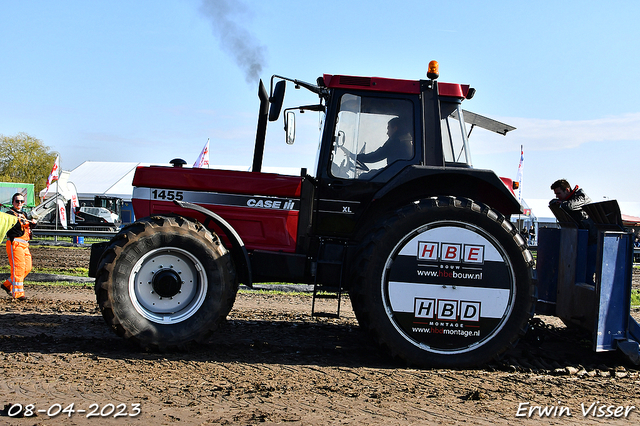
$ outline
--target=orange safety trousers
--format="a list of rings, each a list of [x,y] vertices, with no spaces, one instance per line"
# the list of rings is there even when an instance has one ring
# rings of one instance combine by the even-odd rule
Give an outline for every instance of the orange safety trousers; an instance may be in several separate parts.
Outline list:
[[[26,277],[32,269],[32,259],[28,242],[16,239],[12,242],[7,240],[6,245],[6,249],[11,269],[11,275],[9,280],[5,281],[4,286],[10,290],[13,298],[24,297],[24,281]]]

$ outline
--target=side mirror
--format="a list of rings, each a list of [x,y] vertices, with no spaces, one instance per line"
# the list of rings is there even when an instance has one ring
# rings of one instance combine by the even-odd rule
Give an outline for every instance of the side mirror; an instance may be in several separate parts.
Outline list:
[[[276,83],[272,96],[269,98],[270,105],[271,103],[268,117],[269,121],[277,121],[279,117],[282,108],[285,92],[286,85],[286,81],[281,80]]]
[[[292,111],[285,111],[285,125],[286,143],[290,145],[294,144],[295,138],[295,113]]]

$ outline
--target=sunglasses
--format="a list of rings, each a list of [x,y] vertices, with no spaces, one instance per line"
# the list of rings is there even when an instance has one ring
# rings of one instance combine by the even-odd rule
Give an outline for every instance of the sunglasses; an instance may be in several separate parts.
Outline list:
[[[26,201],[22,199],[17,199],[13,201],[15,202],[13,203],[23,203]]]

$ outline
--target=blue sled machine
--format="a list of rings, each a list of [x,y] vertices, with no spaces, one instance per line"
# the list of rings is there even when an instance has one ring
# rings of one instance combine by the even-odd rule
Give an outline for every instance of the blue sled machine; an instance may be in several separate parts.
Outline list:
[[[624,229],[618,204],[612,200],[586,205],[584,209],[595,223],[597,238],[589,238],[589,231],[578,226],[568,214],[556,207],[551,207],[561,227],[539,229],[539,242],[537,256],[538,301],[536,305],[536,314],[558,316],[567,326],[578,326],[592,332],[594,352],[621,350],[635,365],[640,364],[640,327],[630,314],[633,255],[633,235]]]

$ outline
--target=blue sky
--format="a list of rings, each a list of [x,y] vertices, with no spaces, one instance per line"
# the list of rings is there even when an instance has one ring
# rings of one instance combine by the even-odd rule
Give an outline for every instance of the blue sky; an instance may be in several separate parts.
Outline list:
[[[524,198],[551,198],[550,183],[561,176],[584,188],[595,202],[605,197],[639,202],[635,189],[640,119],[636,98],[640,55],[636,52],[640,31],[637,21],[640,3],[628,1],[593,2],[589,1],[487,2],[428,2],[421,0],[385,4],[359,0],[312,2],[281,0],[262,2],[244,0],[154,0],[97,2],[68,0],[64,2],[38,1],[5,1],[0,3],[0,134],[10,136],[24,131],[61,154],[62,168],[69,171],[86,160],[164,163],[178,156],[192,164],[209,137],[211,141],[211,164],[251,166],[258,108],[257,77],[268,82],[273,73],[311,82],[324,73],[415,79],[425,78],[428,61],[439,60],[441,81],[469,84],[478,90],[464,108],[518,127],[506,137],[475,129],[470,138],[474,166],[494,170],[498,175],[516,178],[521,143],[525,152],[523,191]],[[265,166],[313,167],[318,139],[315,116],[307,114],[298,124],[299,132],[295,145],[285,146],[281,123],[271,123],[265,154]],[[312,103],[318,98],[289,86],[286,106]],[[251,69],[239,54],[243,52],[258,59]],[[311,130],[302,133],[301,124],[308,124]]]

